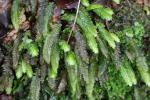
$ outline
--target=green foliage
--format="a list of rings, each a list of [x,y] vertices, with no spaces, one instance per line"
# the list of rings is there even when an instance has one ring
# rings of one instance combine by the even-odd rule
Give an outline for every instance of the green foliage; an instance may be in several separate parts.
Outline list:
[[[127,86],[121,76],[121,74],[118,74],[118,71],[115,71],[115,67],[111,66],[109,66],[108,69],[108,77],[109,75],[108,79],[104,85],[106,85],[106,89],[108,93],[109,99],[112,100],[117,100],[115,99],[119,100],[122,99],[126,99],[126,95],[131,89],[131,88]]]
[[[94,9],[94,12],[103,19],[110,20],[112,20],[112,15],[115,13],[111,10],[113,9],[101,7],[100,8]]]
[[[77,99],[78,95],[79,90],[78,92],[79,87],[78,74],[78,68],[77,70],[78,66],[77,68],[76,58],[74,53],[70,51],[70,52],[67,53],[65,58],[65,62],[68,74],[70,87],[71,91],[71,97],[75,99],[76,97]]]
[[[59,65],[60,56],[60,52],[58,44],[54,44],[52,48],[52,52],[51,56],[50,60],[51,58],[51,66],[50,73],[51,75],[50,76],[51,78],[55,78],[57,76],[57,72]]]
[[[125,81],[129,86],[136,85],[137,81],[134,73],[132,68],[131,67],[131,66],[127,60],[123,59],[122,62],[122,66],[121,64],[120,71],[121,75]]]
[[[20,6],[19,8],[20,4],[20,0],[13,0],[13,3],[11,9],[11,20],[14,27],[17,32],[19,30],[20,18]]]
[[[31,43],[29,48],[28,51],[31,56],[34,57],[38,56],[38,52],[39,52],[37,45],[38,44],[32,43]]]
[[[75,54],[72,52],[68,52],[66,57],[66,61],[68,65],[72,66],[77,64],[76,61]]]
[[[96,63],[93,64],[92,63],[89,69],[88,81],[87,79],[86,83],[86,93],[89,99],[90,100],[94,100],[93,89],[94,91],[95,77],[96,71],[97,67],[98,67]]]
[[[98,53],[98,49],[95,37],[97,36],[97,32],[96,28],[93,23],[86,10],[85,9],[81,9],[79,12],[79,17],[78,15],[77,23],[81,28],[83,32],[85,37],[86,37],[87,41],[88,44],[90,48],[93,52],[97,54]]]
[[[120,42],[120,40],[117,35],[116,35],[113,33],[108,32],[104,27],[105,26],[101,23],[97,24],[98,29],[100,33],[100,37],[103,37],[114,50],[116,46],[115,42]]]
[[[69,52],[70,51],[70,47],[66,41],[63,40],[59,42],[60,48],[65,52]]]
[[[36,75],[37,76],[33,76],[30,86],[30,90],[29,97],[28,96],[29,100],[39,100],[40,96],[39,98],[40,94],[40,87],[41,89],[40,82],[40,78]]]
[[[80,56],[82,60],[83,61],[88,64],[89,62],[88,51],[87,53],[86,46],[86,41],[85,41],[83,36],[78,30],[75,34],[76,42],[75,52],[77,56],[78,54],[79,58]]]
[[[84,80],[86,82],[88,79],[88,66],[90,58],[89,58],[87,49],[86,48],[86,41],[85,41],[83,36],[82,35],[78,30],[75,35],[76,41],[75,53],[77,61],[79,74],[80,78],[80,80]]]
[[[142,37],[145,31],[144,30],[144,26],[138,22],[135,22],[133,26],[129,28],[129,27],[124,29],[122,35],[123,36],[120,36],[123,41],[121,42],[125,44],[126,44],[126,55],[127,57],[131,62],[133,65],[134,63],[135,67],[136,65],[139,72],[141,75],[141,77],[145,83],[149,86],[149,82],[150,78],[149,69],[147,64],[146,59],[143,55],[143,51],[142,53],[140,48],[142,44]],[[131,78],[133,78],[126,81],[128,85],[130,84],[131,86],[132,82],[130,81],[129,80],[134,80],[133,84],[134,83],[135,85],[136,81],[135,83],[135,79],[133,76],[133,73]],[[123,39],[126,35],[127,37],[124,39]],[[135,44],[137,45],[134,45]]]
[[[54,3],[54,1],[48,2],[48,0],[25,0],[24,2],[17,0],[13,0],[13,4],[11,10],[11,17],[12,23],[17,32],[17,37],[13,43],[3,47],[3,43],[0,49],[0,71],[0,92],[14,95],[14,99],[45,100],[49,99],[68,100],[102,100],[100,99],[109,100],[129,100],[138,98],[137,94],[141,94],[139,98],[148,98],[150,83],[150,74],[148,58],[149,56],[144,53],[142,48],[143,46],[143,38],[146,31],[146,24],[139,20],[132,20],[133,16],[128,16],[124,13],[120,18],[119,9],[122,11],[121,0],[111,0],[117,4],[120,4],[117,9],[109,8],[109,4],[104,4],[108,1],[102,0],[102,4],[88,0],[81,0],[80,8],[75,13],[74,10],[63,10],[58,7],[59,3]],[[30,24],[30,28],[26,30],[19,30],[20,9],[25,9],[25,15]],[[75,15],[77,15],[77,20],[75,21]],[[13,63],[13,67],[11,67],[11,63]],[[13,61],[9,60],[13,58]],[[116,26],[121,24],[121,26]],[[2,52],[6,51],[6,53]]]
[[[144,27],[141,23],[137,22],[135,22],[133,26],[129,27],[125,27],[125,30],[124,28],[123,33],[127,34],[125,35],[131,38],[134,38],[136,40],[134,41],[138,43],[136,44],[140,46],[142,37],[145,31],[144,32]]]
[[[146,58],[144,57],[137,57],[136,62],[137,69],[138,69],[144,82],[146,83],[146,85],[150,86],[150,77],[149,68],[146,62]]]
[[[37,25],[38,31],[37,40],[39,41],[42,37],[45,38],[46,38],[50,31],[49,22],[50,20],[51,22],[52,15],[52,11],[54,6],[53,3],[48,3],[48,5],[46,1],[43,2],[42,0],[39,5],[41,6],[39,7],[38,12]]]
[[[89,47],[93,52],[97,54],[98,52],[98,48],[97,43],[95,37],[97,36],[97,32],[96,27],[93,23],[90,17],[89,16],[87,11],[85,11],[87,10],[83,8],[79,11],[79,15],[77,19],[77,23],[80,27],[81,28],[86,39]],[[67,14],[62,17],[63,20],[71,21],[75,18],[74,17],[73,15],[69,15]]]
[[[113,9],[107,8],[106,9],[103,5],[97,4],[92,4],[88,5],[87,1],[83,1],[85,2],[82,2],[84,6],[86,6],[88,10],[93,10],[97,15],[103,19],[108,20],[112,20],[112,15],[115,13],[111,10]]]
[[[81,3],[86,7],[90,5],[89,0],[81,0]]]
[[[52,15],[53,3],[49,3],[45,9],[44,15],[45,14],[44,16],[41,16],[45,18],[42,18],[43,22],[41,22],[42,25],[38,27],[41,28],[41,32],[43,35],[43,37],[46,37],[49,32],[49,26],[48,28],[49,24],[48,26],[50,20],[51,20]],[[42,27],[43,25],[43,29]]]
[[[19,80],[23,75],[24,74],[26,73],[29,78],[31,78],[33,74],[33,73],[31,65],[27,63],[23,60],[21,60],[18,65],[16,71],[16,76]]]
[[[24,34],[24,38],[23,36],[22,41],[20,45],[19,46],[19,50],[20,52],[24,50],[27,50],[29,54],[33,57],[39,56],[38,55],[39,51],[37,43],[36,43],[30,38],[30,34],[31,33],[27,32],[25,33]]]
[[[53,28],[53,29],[50,33],[46,38],[44,42],[43,51],[43,57],[47,64],[48,63],[49,64],[50,63],[51,49],[54,43],[55,44],[57,41],[58,37],[61,25],[60,24],[56,24],[52,26]]]

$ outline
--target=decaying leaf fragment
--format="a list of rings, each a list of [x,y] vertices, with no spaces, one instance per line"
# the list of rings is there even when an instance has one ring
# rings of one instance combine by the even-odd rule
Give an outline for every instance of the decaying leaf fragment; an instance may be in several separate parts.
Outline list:
[[[8,25],[8,11],[10,7],[10,1],[12,0],[0,0],[0,24],[4,25],[6,28]]]
[[[139,4],[144,4],[146,6],[150,7],[150,0],[137,0],[135,1]]]

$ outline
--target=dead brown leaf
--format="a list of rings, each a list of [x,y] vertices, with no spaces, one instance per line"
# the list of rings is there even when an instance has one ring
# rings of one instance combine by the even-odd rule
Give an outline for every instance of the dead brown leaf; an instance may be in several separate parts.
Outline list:
[[[144,4],[144,0],[137,0],[135,1],[139,4]]]
[[[69,9],[76,8],[79,0],[55,0],[57,5],[58,6],[63,9]]]
[[[3,13],[1,12],[8,10],[6,9],[10,8],[10,4],[11,0],[0,0],[0,13]]]
[[[7,35],[4,39],[4,43],[9,43],[16,39],[17,35],[17,31],[14,29],[15,30],[11,30],[11,31],[7,33]]]
[[[23,9],[22,8],[20,15],[20,30],[27,31],[25,30],[29,29],[30,25],[30,23],[27,19],[25,14],[25,10]]]
[[[150,6],[150,0],[144,0],[144,5],[148,6],[149,8]]]
[[[10,8],[10,1],[12,0],[0,0],[0,24],[6,27],[8,26],[8,8]]]
[[[3,94],[0,94],[0,100],[13,100],[11,96]]]
[[[146,6],[150,7],[150,0],[137,0],[135,1],[139,4],[144,4]]]

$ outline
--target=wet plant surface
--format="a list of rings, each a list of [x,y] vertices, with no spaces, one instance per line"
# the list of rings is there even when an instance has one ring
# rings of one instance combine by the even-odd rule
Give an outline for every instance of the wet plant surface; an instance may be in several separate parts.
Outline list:
[[[74,0],[0,0],[0,100],[142,100],[150,100],[150,31],[150,12],[149,7],[150,3],[149,0]]]

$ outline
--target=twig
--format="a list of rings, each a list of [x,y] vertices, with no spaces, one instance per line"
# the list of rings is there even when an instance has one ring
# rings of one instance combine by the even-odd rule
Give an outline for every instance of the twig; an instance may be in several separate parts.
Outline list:
[[[75,27],[75,26],[79,12],[79,11],[81,0],[78,1],[78,2],[76,14],[73,25],[70,32],[67,42],[68,44],[70,39],[70,38],[72,34]]]

